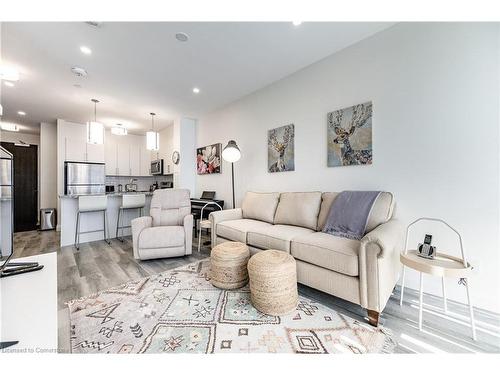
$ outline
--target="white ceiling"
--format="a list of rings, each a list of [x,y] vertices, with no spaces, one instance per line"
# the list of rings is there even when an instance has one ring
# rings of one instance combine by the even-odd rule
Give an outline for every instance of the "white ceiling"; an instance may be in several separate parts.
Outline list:
[[[2,58],[4,62],[16,66],[22,77],[13,88],[3,85],[1,101],[4,109],[4,121],[22,124],[24,131],[36,133],[40,122],[53,122],[58,118],[84,123],[93,115],[92,97],[101,101],[97,109],[98,120],[109,126],[122,122],[134,133],[141,133],[150,127],[149,111],[158,113],[155,123],[158,129],[167,126],[179,115],[195,117],[223,106],[392,25],[391,23],[304,23],[296,27],[289,22],[218,23],[168,23],[138,22],[103,23],[97,28],[82,22],[68,23],[2,23]],[[88,72],[87,78],[77,78],[70,70],[74,65],[84,67]],[[175,32],[186,32],[191,39],[183,44],[175,39]],[[92,48],[92,55],[86,57],[78,48],[83,45]],[[202,91],[197,95],[191,91],[196,86]],[[28,114],[22,118],[16,113],[21,110]]]

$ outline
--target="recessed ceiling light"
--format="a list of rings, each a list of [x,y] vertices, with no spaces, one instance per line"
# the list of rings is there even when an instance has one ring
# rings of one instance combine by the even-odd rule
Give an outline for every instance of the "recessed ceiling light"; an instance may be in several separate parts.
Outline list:
[[[175,36],[176,39],[181,42],[187,42],[189,38],[189,37],[186,33],[180,32],[178,33],[176,33]]]
[[[26,115],[26,112],[22,111],[18,111],[17,113],[19,114],[17,115],[24,116]]]
[[[81,52],[86,55],[90,55],[92,54],[92,50],[89,47],[85,46],[81,46],[80,49]]]
[[[0,126],[2,130],[9,131],[15,131],[15,132],[19,131],[19,129],[17,125],[10,123],[1,123]]]
[[[194,91],[192,92],[196,94],[200,93],[200,89],[196,87],[194,87],[192,91]]]
[[[13,83],[9,81],[6,81],[4,82],[5,86],[12,87],[16,86],[13,84],[15,83]]]
[[[294,26],[298,26],[302,24],[302,21],[292,21],[292,22]]]

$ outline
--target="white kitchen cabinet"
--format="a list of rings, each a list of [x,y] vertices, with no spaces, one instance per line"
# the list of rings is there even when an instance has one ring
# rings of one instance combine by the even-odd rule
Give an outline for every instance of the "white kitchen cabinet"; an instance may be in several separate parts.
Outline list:
[[[65,123],[58,128],[61,133],[61,138],[64,142],[64,160],[69,161],[92,162],[105,162],[105,156],[104,145],[100,145],[88,144],[86,141],[86,126],[82,124],[63,122]]]
[[[86,143],[86,127],[80,124],[66,123],[63,130],[65,156],[64,160],[69,161],[86,161],[87,156]]]
[[[140,151],[141,149],[140,158],[140,175],[143,176],[150,176],[151,158],[151,151],[147,150],[145,142],[145,137],[142,137],[141,146]]]
[[[131,176],[140,176],[140,156],[141,152],[140,136],[129,136],[129,150],[130,159],[129,163],[130,173]]]
[[[116,175],[123,176],[130,176],[130,146],[128,140],[125,138],[128,136],[124,136],[125,139],[117,141],[117,171]]]
[[[86,161],[91,162],[96,162],[101,163],[105,162],[105,149],[103,144],[99,145],[86,143]]]
[[[105,153],[106,175],[117,175],[117,144],[116,137],[110,134],[111,133],[106,133],[105,144]]]

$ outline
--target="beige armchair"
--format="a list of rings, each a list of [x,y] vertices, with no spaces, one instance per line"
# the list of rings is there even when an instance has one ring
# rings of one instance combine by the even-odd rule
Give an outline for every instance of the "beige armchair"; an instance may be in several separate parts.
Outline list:
[[[186,189],[162,189],[154,192],[151,202],[150,215],[134,219],[131,223],[132,228],[133,248],[134,258],[142,260],[182,256],[192,254],[192,241],[193,219],[191,213],[190,192]]]

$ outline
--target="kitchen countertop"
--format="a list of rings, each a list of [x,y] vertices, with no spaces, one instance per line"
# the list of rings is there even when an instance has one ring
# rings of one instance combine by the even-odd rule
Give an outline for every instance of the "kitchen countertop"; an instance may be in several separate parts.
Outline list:
[[[104,193],[96,194],[63,194],[59,195],[59,198],[77,198],[80,196],[104,195],[105,195],[109,197],[120,197],[124,195],[137,194],[144,194],[147,196],[152,196],[154,192],[146,191],[138,191],[136,192],[120,192],[108,193],[102,194]]]

